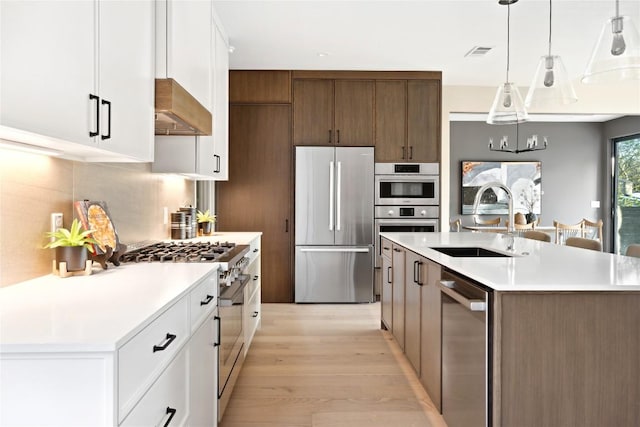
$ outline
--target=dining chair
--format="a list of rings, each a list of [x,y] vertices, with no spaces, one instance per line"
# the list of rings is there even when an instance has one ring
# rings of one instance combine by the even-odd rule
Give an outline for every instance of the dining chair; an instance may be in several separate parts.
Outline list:
[[[564,224],[554,220],[553,224],[555,228],[555,243],[560,244],[565,244],[566,239],[570,237],[582,237],[583,229],[583,220],[576,224]]]
[[[527,221],[525,215],[520,212],[516,212],[514,216],[514,224],[527,224]]]
[[[544,232],[535,230],[526,230],[522,235],[524,238],[536,240],[546,242],[551,242],[551,236],[548,234]]]
[[[535,224],[534,223],[530,223],[520,224],[514,221],[514,232],[517,236],[522,237],[524,233],[524,232],[533,230],[535,226]],[[504,221],[506,222],[507,229],[509,229],[509,224],[510,224],[508,220]]]
[[[602,244],[596,240],[579,237],[568,237],[566,240],[566,246],[570,246],[598,251],[602,251]]]
[[[594,222],[587,219],[583,219],[583,233],[582,237],[600,241],[602,244],[603,240],[602,232],[603,234],[603,221],[600,219]]]
[[[458,218],[454,220],[452,218],[450,221],[450,231],[453,232],[460,232],[461,228],[461,220],[462,219]]]
[[[499,217],[494,218],[490,219],[482,219],[479,215],[475,215],[474,214],[473,219],[475,225],[482,225],[497,226],[501,223],[501,218]]]
[[[636,257],[640,258],[640,244],[630,244],[627,248],[625,255],[627,256]]]

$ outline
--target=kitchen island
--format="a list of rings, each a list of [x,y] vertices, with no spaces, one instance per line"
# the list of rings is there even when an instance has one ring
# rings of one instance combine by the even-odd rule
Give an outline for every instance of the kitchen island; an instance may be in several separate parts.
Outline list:
[[[466,414],[447,398],[449,391],[474,363],[474,356],[487,359],[480,372],[485,372],[486,380],[475,396],[485,407],[483,424],[476,419],[472,425],[517,426],[640,426],[640,303],[640,259],[603,253],[492,233],[382,233],[383,247],[392,248],[390,285],[394,297],[382,296],[383,325],[391,330],[398,341],[404,340],[404,350],[425,387],[450,425],[464,425]],[[466,335],[467,330],[457,327],[455,317],[445,317],[447,286],[457,287],[457,281],[470,283],[486,294],[486,340],[477,353],[470,350],[456,356],[464,358],[452,361],[452,346],[464,341],[472,343],[482,337]],[[450,256],[451,248],[487,250],[493,256]],[[403,310],[403,319],[385,314],[385,309],[394,311]],[[450,341],[445,335],[451,330],[458,334]],[[462,364],[461,375],[451,373]]]

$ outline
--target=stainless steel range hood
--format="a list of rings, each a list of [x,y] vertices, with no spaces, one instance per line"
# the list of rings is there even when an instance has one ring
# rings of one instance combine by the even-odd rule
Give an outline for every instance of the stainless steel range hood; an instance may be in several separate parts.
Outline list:
[[[170,79],[155,79],[155,135],[180,135],[184,136],[195,135],[212,135],[212,114],[203,106],[189,93],[174,80]]]

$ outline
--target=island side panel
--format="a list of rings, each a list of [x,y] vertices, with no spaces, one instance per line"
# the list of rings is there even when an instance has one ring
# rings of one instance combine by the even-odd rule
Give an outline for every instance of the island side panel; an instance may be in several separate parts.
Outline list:
[[[605,425],[626,426],[640,426],[640,294],[629,292],[564,292],[560,293],[497,293],[496,306],[494,354],[494,425],[527,427],[578,425],[598,427]]]

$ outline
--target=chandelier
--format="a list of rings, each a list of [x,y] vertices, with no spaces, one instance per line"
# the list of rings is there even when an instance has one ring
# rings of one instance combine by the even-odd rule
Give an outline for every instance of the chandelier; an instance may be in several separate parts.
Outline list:
[[[509,138],[506,134],[500,138],[499,146],[495,148],[493,138],[489,139],[488,148],[492,151],[511,153],[519,154],[520,153],[545,150],[548,145],[548,137],[543,135],[541,143],[537,134],[532,135],[526,139],[526,143],[523,148],[520,148],[519,131],[519,125],[516,123],[515,147],[509,145]]]

